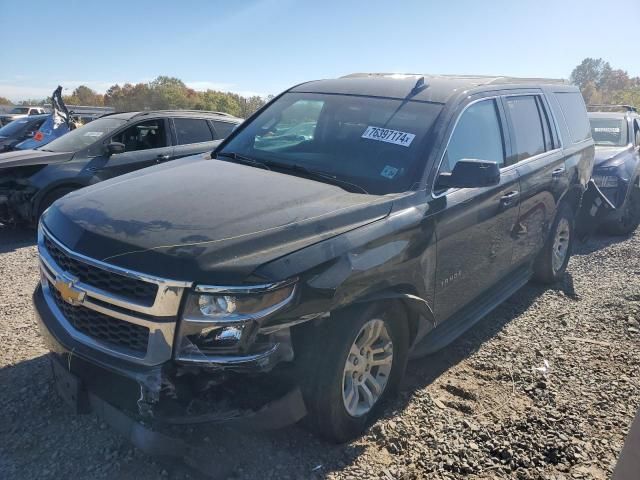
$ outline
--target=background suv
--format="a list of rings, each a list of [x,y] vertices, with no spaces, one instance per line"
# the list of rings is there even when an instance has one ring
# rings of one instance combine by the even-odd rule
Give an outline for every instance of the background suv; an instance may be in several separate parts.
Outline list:
[[[603,218],[603,227],[609,232],[615,234],[627,234],[633,232],[640,223],[640,116],[634,107],[619,105],[589,105],[588,110],[592,133],[596,146],[596,157],[593,178],[596,184],[616,208]]]
[[[551,283],[563,277],[574,241],[574,219],[592,174],[594,148],[584,103],[578,88],[555,82],[531,79],[413,75],[361,74],[338,79],[308,82],[289,89],[247,120],[214,151],[215,161],[196,159],[148,169],[70,194],[53,205],[42,218],[38,245],[44,279],[33,296],[42,332],[52,351],[59,386],[83,384],[92,392],[104,385],[123,385],[102,397],[136,417],[160,424],[167,413],[176,423],[263,413],[272,421],[298,420],[308,412],[310,424],[329,439],[343,441],[359,434],[377,414],[381,399],[392,393],[402,377],[408,357],[427,354],[445,346],[533,278]],[[66,398],[78,398],[78,392],[68,388]]]
[[[35,223],[43,211],[57,199],[76,189],[143,168],[194,154],[212,151],[242,120],[223,113],[195,111],[146,111],[121,113],[104,116],[70,132],[37,149],[31,150],[22,150],[0,154],[0,222],[25,221],[29,223]]]

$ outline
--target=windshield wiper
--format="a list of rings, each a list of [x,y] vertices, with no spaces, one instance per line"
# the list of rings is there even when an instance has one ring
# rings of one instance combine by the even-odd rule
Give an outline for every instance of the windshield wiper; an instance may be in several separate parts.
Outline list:
[[[216,154],[216,158],[221,157],[226,157],[236,161],[243,164],[265,169],[270,170],[270,167],[266,163],[238,153],[236,152],[221,152]]]
[[[340,186],[344,186],[348,187],[352,190],[354,189],[360,191],[365,194],[368,194],[367,190],[361,186],[345,180],[340,179],[335,176],[325,172],[313,170],[298,164],[288,164],[269,161],[270,162],[265,162],[265,164],[278,169],[287,170],[300,173],[310,178]]]

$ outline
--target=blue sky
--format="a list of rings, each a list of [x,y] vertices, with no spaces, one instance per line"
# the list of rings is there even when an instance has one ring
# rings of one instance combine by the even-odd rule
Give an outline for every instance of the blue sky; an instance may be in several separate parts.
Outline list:
[[[357,71],[375,71],[565,77],[586,56],[606,58],[614,68],[623,68],[633,75],[640,75],[640,0],[440,0],[351,1],[239,0],[184,1],[138,0],[80,1],[0,0],[0,94],[13,100],[46,96],[60,83],[67,93],[82,83],[102,92],[113,83],[149,81],[161,74],[179,77],[196,90],[211,88],[242,93],[275,94],[292,85],[305,80],[334,77]]]

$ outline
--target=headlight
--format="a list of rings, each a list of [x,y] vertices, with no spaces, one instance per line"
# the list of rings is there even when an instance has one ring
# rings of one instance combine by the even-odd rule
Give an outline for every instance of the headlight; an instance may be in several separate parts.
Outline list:
[[[286,304],[293,295],[295,284],[285,286],[264,291],[253,291],[249,289],[240,293],[235,293],[231,290],[221,293],[206,293],[206,287],[202,287],[201,291],[197,291],[189,296],[185,310],[184,318],[189,320],[200,321],[236,322],[254,318],[260,318],[268,315]]]
[[[597,186],[601,188],[614,188],[618,186],[618,177],[614,176],[606,175],[593,175],[593,179]]]
[[[295,283],[286,283],[245,288],[241,287],[218,288],[214,287],[199,287],[188,295],[179,328],[179,338],[177,344],[176,359],[188,361],[206,361],[207,356],[227,353],[245,349],[248,337],[253,339],[261,321],[285,307],[293,298],[295,291]]]

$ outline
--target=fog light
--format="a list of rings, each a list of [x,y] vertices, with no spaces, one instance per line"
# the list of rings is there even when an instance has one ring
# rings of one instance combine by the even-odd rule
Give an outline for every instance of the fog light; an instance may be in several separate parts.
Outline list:
[[[193,343],[199,347],[228,347],[236,345],[241,340],[244,327],[244,325],[236,326],[223,327],[215,326],[204,328],[197,334],[197,338],[193,338]]]

